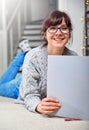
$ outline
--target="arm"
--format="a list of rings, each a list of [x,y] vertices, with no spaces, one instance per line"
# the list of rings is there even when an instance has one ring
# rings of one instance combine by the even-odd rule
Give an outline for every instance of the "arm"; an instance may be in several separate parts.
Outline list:
[[[33,56],[29,53],[28,53],[25,58],[23,66],[22,77],[22,84],[21,82],[22,86],[21,84],[22,88],[22,95],[25,102],[26,108],[30,110],[31,111],[35,112],[35,109],[37,105],[41,102],[39,90],[40,89],[38,83],[40,76],[39,78],[39,74],[35,66],[36,63],[37,65],[37,61],[35,60],[38,60],[34,58],[36,57],[31,57]]]
[[[25,58],[23,69],[23,82],[22,80],[23,88],[23,99],[24,97],[25,104],[28,110],[29,108],[29,110],[34,112],[36,111],[43,114],[47,115],[53,112],[61,107],[61,106],[58,100],[54,98],[43,98],[42,95],[43,89],[44,87],[47,84],[43,84],[45,85],[43,86],[39,86],[39,81],[40,83],[41,76],[44,77],[41,75],[40,71],[41,72],[40,70],[42,70],[42,72],[43,74],[44,66],[43,68],[38,64],[42,63],[39,61],[38,63],[37,58],[37,56],[34,57],[30,55],[27,55]],[[44,81],[43,78],[42,79],[42,81]],[[39,58],[40,60],[40,57]],[[41,60],[42,62],[42,59]]]

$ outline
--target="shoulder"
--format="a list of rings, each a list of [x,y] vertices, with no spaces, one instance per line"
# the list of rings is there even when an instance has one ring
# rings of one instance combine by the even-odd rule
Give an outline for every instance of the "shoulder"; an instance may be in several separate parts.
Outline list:
[[[65,47],[65,50],[63,55],[71,55],[78,56],[78,54],[74,51],[70,50],[69,48]]]
[[[39,46],[35,48],[34,48],[27,53],[25,57],[25,59],[31,60],[36,59],[36,61],[39,57],[39,59],[45,56],[47,56],[47,47]]]

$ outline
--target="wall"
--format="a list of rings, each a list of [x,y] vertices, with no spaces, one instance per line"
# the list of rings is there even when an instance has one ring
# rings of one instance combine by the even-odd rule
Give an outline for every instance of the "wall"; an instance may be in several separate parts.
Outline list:
[[[6,13],[7,25],[9,21],[13,14],[14,10],[16,7],[18,0],[5,0],[6,8]]]
[[[0,3],[0,75],[3,68],[2,67],[2,62],[1,64],[2,58],[2,32],[1,34],[2,26],[2,0]]]
[[[6,40],[5,36],[6,38],[6,34],[3,30],[3,32],[0,31],[0,74],[2,74],[2,73],[5,69],[7,66],[7,56],[6,58],[7,54],[7,47]],[[4,43],[4,44],[3,45],[3,43]]]
[[[26,17],[27,15],[25,9],[26,11],[26,0],[17,0],[19,1],[15,0],[12,1],[8,0],[2,0],[4,1],[0,1],[0,9],[1,17],[0,22],[1,20],[0,25],[0,75],[5,71],[8,65],[16,53],[17,52],[18,42],[19,41],[21,37],[21,33],[25,25],[26,21]]]
[[[2,46],[3,40],[2,36],[3,38],[1,31],[0,33],[0,74],[1,74],[3,69],[2,62],[3,58],[2,60],[3,55],[2,57],[3,54],[2,51]]]
[[[5,20],[4,22],[5,18],[4,16],[5,12],[5,0],[1,1],[0,2],[0,15],[1,13],[0,18],[0,74],[2,74],[2,73],[6,67],[7,65],[7,49],[6,38],[5,25]]]
[[[49,11],[48,6],[48,0],[30,0],[30,6],[31,4],[30,9],[31,13],[30,11],[31,17],[32,22],[33,21],[36,20],[43,19],[48,12]]]
[[[84,17],[84,0],[76,0],[78,1],[72,0],[59,0],[58,3],[58,7],[59,9],[67,12],[71,18],[73,25],[73,46],[72,44],[71,49],[76,51],[79,55],[83,55],[81,47],[83,44],[83,35],[84,21],[81,21],[82,17]]]
[[[49,11],[55,8],[56,8],[57,5],[56,4],[57,0],[28,0],[28,17],[29,21],[33,21],[37,20],[42,19],[47,15]]]
[[[3,25],[2,21],[3,23],[2,18],[2,0],[0,3],[0,30],[2,30],[2,23]]]

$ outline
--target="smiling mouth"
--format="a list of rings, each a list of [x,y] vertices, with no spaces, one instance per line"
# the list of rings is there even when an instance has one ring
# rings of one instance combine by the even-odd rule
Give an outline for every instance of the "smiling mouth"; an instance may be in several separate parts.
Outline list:
[[[53,40],[57,41],[61,41],[65,39],[63,38],[54,38]]]

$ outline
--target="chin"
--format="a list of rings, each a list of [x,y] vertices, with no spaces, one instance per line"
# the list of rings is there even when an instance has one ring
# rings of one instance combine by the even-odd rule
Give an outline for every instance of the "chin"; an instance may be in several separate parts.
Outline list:
[[[66,45],[64,44],[58,44],[58,43],[53,46],[58,47],[64,47]]]

